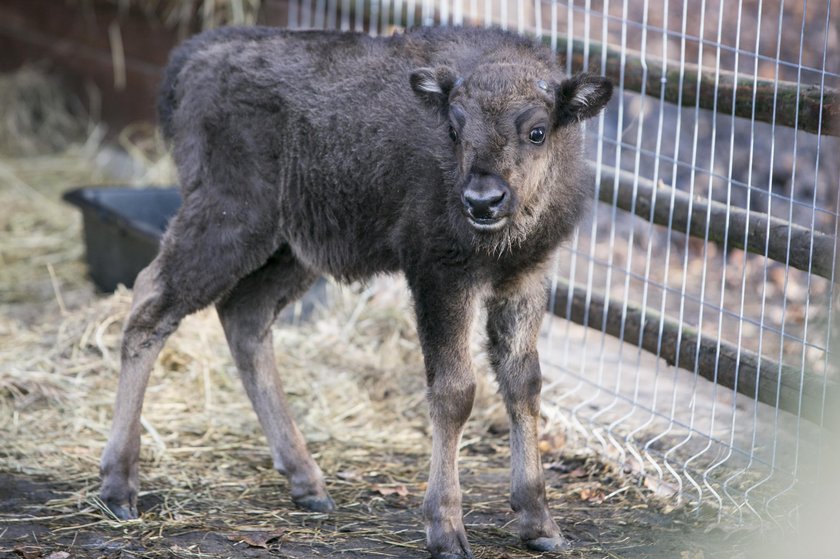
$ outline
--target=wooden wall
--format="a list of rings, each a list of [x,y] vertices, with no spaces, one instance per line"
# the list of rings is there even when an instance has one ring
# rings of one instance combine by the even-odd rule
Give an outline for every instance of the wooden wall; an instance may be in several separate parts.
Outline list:
[[[73,89],[86,98],[86,84],[93,84],[100,93],[102,119],[109,124],[110,133],[115,133],[128,123],[155,119],[154,104],[159,80],[170,51],[182,38],[178,30],[169,29],[138,11],[121,12],[111,2],[54,0],[1,0],[0,5],[0,72],[9,72],[25,64],[40,64],[62,76]],[[286,23],[286,0],[264,0],[260,18],[261,23],[280,26]],[[111,50],[121,42],[124,62],[124,83],[118,84]],[[197,31],[197,24],[188,31]]]

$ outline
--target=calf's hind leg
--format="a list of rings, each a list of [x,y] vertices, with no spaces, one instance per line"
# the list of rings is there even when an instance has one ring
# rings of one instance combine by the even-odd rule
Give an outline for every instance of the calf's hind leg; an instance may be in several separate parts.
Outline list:
[[[152,367],[167,338],[176,328],[183,317],[211,304],[234,286],[238,280],[265,262],[276,248],[273,239],[264,239],[258,234],[259,228],[243,229],[238,221],[221,222],[217,216],[222,212],[214,212],[199,199],[187,200],[179,213],[170,225],[157,258],[140,273],[135,283],[132,307],[124,329],[121,351],[121,367],[112,428],[101,459],[100,470],[102,479],[101,496],[107,507],[120,519],[137,518],[138,472],[141,428],[140,419],[145,392]]]
[[[325,489],[322,472],[312,458],[290,411],[277,370],[273,351],[271,326],[277,314],[285,305],[299,297],[313,282],[316,276],[299,264],[288,247],[284,246],[270,258],[264,266],[240,281],[229,295],[216,304],[232,354],[246,391],[252,403],[268,441],[276,469],[288,477],[293,501],[302,508],[320,512],[332,511],[335,505]]]
[[[102,479],[101,496],[107,507],[120,519],[125,520],[138,517],[137,496],[139,488],[138,469],[140,446],[140,419],[145,391],[154,362],[163,345],[182,317],[172,309],[167,309],[162,301],[162,288],[159,281],[160,259],[156,259],[139,274],[135,282],[132,308],[124,329],[121,353],[121,369],[111,432],[101,459],[100,470]]]

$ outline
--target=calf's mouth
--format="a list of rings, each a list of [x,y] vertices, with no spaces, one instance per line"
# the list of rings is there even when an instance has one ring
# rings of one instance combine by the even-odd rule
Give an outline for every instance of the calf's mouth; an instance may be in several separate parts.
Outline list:
[[[513,195],[507,182],[497,175],[487,173],[473,172],[469,176],[461,195],[461,206],[462,212],[472,227],[478,232],[491,232],[500,230],[507,224],[511,212]]]
[[[506,215],[494,217],[474,217],[465,211],[465,216],[470,224],[476,231],[483,232],[494,232],[503,229],[507,224],[510,218]]]

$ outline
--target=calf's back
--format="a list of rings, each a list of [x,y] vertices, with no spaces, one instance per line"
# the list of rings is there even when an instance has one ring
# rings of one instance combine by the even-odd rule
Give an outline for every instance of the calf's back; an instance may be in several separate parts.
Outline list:
[[[466,77],[488,57],[544,69],[545,75],[558,73],[549,52],[520,37],[497,30],[465,29],[426,29],[387,38],[332,32],[294,32],[259,27],[225,28],[198,36],[174,51],[158,101],[163,132],[171,140],[185,198],[201,196],[204,208],[215,199],[221,211],[235,212],[245,227],[261,228],[289,244],[298,258],[312,269],[348,279],[405,267],[406,254],[426,253],[447,244],[446,252],[462,251],[461,257],[486,267],[490,260],[445,220],[459,175],[445,116],[424,106],[409,88],[409,76],[415,68],[445,66]],[[564,201],[564,210],[534,229],[537,256],[529,254],[528,243],[521,243],[515,265],[543,257],[580,215],[586,194],[578,177],[577,152],[566,155],[561,183],[544,193],[546,206]],[[575,126],[567,134],[578,134]]]

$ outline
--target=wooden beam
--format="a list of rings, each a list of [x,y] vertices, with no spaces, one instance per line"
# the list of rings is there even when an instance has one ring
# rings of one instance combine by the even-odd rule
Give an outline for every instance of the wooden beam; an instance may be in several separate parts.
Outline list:
[[[685,64],[681,83],[678,61],[668,61],[670,69],[663,72],[661,59],[651,56],[642,57],[640,52],[625,49],[623,86],[627,90],[640,92],[644,89],[646,95],[658,98],[662,96],[667,103],[695,106],[729,115],[733,114],[733,95],[735,99],[734,116],[750,119],[753,114],[753,95],[755,94],[755,120],[771,123],[775,115],[776,124],[817,134],[840,136],[840,91],[826,88],[822,92],[818,85],[800,84],[797,90],[797,83],[762,79],[755,80],[750,76],[722,71],[715,88],[715,71],[710,68],[702,68],[692,64]],[[621,50],[590,41],[588,51],[588,63],[591,70],[597,71],[601,68],[602,56],[606,50],[606,64],[602,71],[618,85],[621,74]],[[572,40],[572,67],[576,72],[583,69],[585,55],[585,42],[578,40]],[[568,38],[560,35],[557,39],[557,53],[565,58],[568,46]],[[643,61],[648,70],[645,75]],[[551,39],[543,38],[546,43]]]
[[[600,331],[606,323],[605,332],[628,343],[637,345],[663,359],[670,365],[693,372],[704,378],[764,403],[802,417],[816,424],[830,424],[838,416],[835,412],[838,394],[838,384],[823,377],[774,362],[742,348],[739,352],[736,345],[701,334],[696,329],[669,319],[650,309],[643,313],[642,308],[629,303],[622,317],[622,302],[606,305],[602,293],[590,292],[588,308],[586,290],[578,287],[571,289],[567,282],[560,280],[554,292],[552,314]],[[826,405],[823,411],[823,386],[826,390]]]
[[[834,269],[834,253],[837,242],[834,236],[823,234],[762,213],[729,206],[719,202],[696,198],[692,201],[689,195],[683,191],[639,177],[625,171],[618,171],[618,180],[614,168],[602,166],[599,199],[606,204],[616,203],[619,208],[662,226],[671,226],[674,231],[705,239],[707,224],[709,240],[718,244],[749,251],[788,265],[839,283],[840,279]]]

